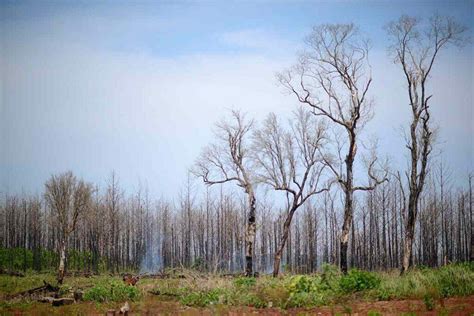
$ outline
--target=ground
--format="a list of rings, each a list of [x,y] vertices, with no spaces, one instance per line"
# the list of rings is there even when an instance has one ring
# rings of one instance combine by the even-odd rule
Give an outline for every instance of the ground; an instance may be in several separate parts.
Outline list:
[[[405,300],[369,302],[348,302],[343,305],[328,306],[317,308],[306,309],[298,308],[285,310],[274,308],[266,308],[260,309],[249,307],[239,307],[217,306],[202,308],[188,307],[174,301],[162,301],[152,296],[148,296],[142,301],[131,304],[131,315],[253,315],[257,314],[262,315],[474,315],[474,296],[459,298],[450,298],[436,304],[436,308],[432,311],[427,311],[424,302],[420,300]],[[120,303],[100,304],[85,302],[67,306],[53,307],[44,303],[26,303],[0,308],[0,315],[104,315],[109,308],[117,310],[124,304]]]
[[[261,277],[256,279],[215,276],[200,274],[193,271],[157,277],[142,277],[135,288],[124,284],[121,277],[104,274],[99,276],[79,277],[68,276],[59,292],[61,296],[67,296],[79,289],[85,292],[88,300],[65,306],[54,307],[47,303],[39,303],[31,296],[14,297],[18,293],[42,285],[44,281],[54,284],[54,273],[38,274],[31,272],[24,277],[0,275],[0,315],[105,315],[108,310],[118,311],[128,300],[131,310],[129,315],[252,315],[256,314],[271,315],[474,315],[473,271],[471,266],[464,265],[445,268],[415,271],[404,277],[388,273],[369,274],[360,271],[348,276],[342,276],[329,271],[310,276],[299,276],[289,275],[276,279],[269,277]]]

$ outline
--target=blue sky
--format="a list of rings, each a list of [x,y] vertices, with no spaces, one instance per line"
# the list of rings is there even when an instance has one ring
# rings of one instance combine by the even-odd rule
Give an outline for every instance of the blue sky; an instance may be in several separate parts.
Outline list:
[[[271,111],[286,117],[298,104],[278,86],[274,74],[293,64],[304,37],[314,24],[355,22],[372,41],[371,61],[374,73],[373,96],[376,102],[374,119],[367,127],[364,138],[379,138],[381,155],[389,155],[397,168],[405,168],[404,146],[400,128],[406,125],[409,112],[401,73],[386,54],[386,36],[382,26],[403,14],[426,17],[436,12],[453,16],[473,31],[473,1],[416,2],[412,1],[353,1],[313,2],[293,1],[219,2],[139,3],[122,2],[1,2],[1,33],[1,174],[0,191],[40,193],[48,175],[68,169],[90,181],[103,185],[113,169],[126,190],[134,190],[140,185],[148,186],[153,196],[175,196],[185,181],[186,172],[203,146],[212,140],[212,124],[231,108],[240,108],[259,120]],[[473,169],[473,55],[472,44],[462,50],[448,50],[440,58],[432,81],[434,119],[441,129],[438,144],[457,179]]]

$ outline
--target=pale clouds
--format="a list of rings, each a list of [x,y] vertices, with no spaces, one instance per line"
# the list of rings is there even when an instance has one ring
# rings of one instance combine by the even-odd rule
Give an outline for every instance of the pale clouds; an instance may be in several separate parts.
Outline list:
[[[230,49],[216,52],[192,51],[170,55],[170,48],[160,42],[160,35],[179,26],[178,20],[171,22],[159,17],[154,22],[150,16],[132,18],[114,14],[97,17],[70,12],[68,16],[61,15],[33,22],[6,22],[2,39],[2,86],[1,191],[41,192],[43,183],[50,174],[70,169],[88,180],[102,184],[113,169],[117,172],[125,188],[131,189],[141,181],[147,183],[153,196],[174,196],[186,179],[186,172],[203,146],[212,140],[212,125],[231,108],[241,109],[258,120],[272,111],[287,118],[297,104],[293,97],[283,92],[276,82],[274,73],[291,65],[299,48],[294,42],[300,41],[264,28],[238,28],[224,32],[214,31],[214,45],[222,44]],[[433,76],[433,118],[440,126],[440,140],[455,173],[461,177],[473,167],[472,84],[472,54],[451,52],[442,56]],[[365,137],[374,135],[380,139],[380,155],[392,155],[394,168],[404,168],[405,148],[398,129],[408,123],[409,111],[402,73],[386,55],[385,51],[373,51],[374,83],[372,93],[376,103],[374,120],[367,126]],[[157,42],[150,48],[150,42]]]
[[[291,98],[283,96],[274,81],[274,70],[282,67],[283,63],[252,55],[245,56],[193,55],[170,59],[161,58],[143,53],[121,53],[90,49],[74,45],[49,45],[35,45],[16,50],[5,63],[5,117],[9,118],[5,123],[4,165],[3,188],[14,190],[24,188],[28,191],[40,189],[43,182],[51,173],[71,169],[88,179],[101,183],[112,170],[116,170],[128,189],[140,180],[147,181],[150,189],[158,194],[173,195],[185,179],[187,169],[192,163],[202,147],[211,139],[211,129],[214,122],[225,114],[227,109],[239,108],[260,119],[269,111],[291,112]]]
[[[261,29],[243,29],[235,31],[221,33],[216,36],[218,40],[227,45],[245,49],[253,49],[268,53],[285,52],[285,54],[292,55],[297,51],[300,45],[298,41],[293,42],[287,39],[281,37],[273,32]]]

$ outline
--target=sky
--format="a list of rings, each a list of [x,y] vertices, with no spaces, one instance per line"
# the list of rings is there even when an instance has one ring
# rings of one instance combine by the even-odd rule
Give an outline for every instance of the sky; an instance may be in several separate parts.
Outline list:
[[[276,82],[275,74],[293,64],[311,27],[323,23],[356,23],[371,42],[370,56],[374,79],[371,94],[375,102],[375,115],[364,131],[363,139],[378,139],[380,156],[389,156],[393,169],[406,169],[406,150],[400,128],[408,125],[409,107],[402,72],[387,55],[387,39],[383,26],[403,14],[426,18],[435,12],[452,16],[468,27],[471,38],[474,27],[474,1],[327,1],[269,1],[87,2],[4,2],[0,3],[0,192],[42,194],[45,182],[51,174],[71,170],[78,176],[104,187],[112,171],[118,175],[122,187],[130,192],[144,186],[155,196],[174,197],[186,182],[187,172],[204,146],[213,140],[212,125],[232,109],[240,109],[256,120],[262,120],[270,111],[287,118],[299,103]],[[450,49],[442,53],[435,67],[429,89],[433,93],[432,104],[433,118],[439,128],[437,150],[443,150],[443,158],[453,173],[454,181],[463,184],[474,167],[473,60],[473,41],[462,50]]]

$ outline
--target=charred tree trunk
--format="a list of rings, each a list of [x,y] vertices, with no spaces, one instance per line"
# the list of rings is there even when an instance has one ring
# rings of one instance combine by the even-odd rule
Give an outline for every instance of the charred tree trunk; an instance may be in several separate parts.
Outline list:
[[[348,269],[348,261],[347,259],[349,234],[352,222],[353,212],[353,164],[356,153],[355,134],[350,130],[350,145],[348,154],[347,154],[345,162],[346,166],[346,180],[344,183],[343,188],[345,196],[344,215],[342,230],[340,240],[340,268],[343,273],[346,274]]]
[[[254,194],[251,189],[249,193],[248,191],[249,209],[245,238],[246,243],[245,248],[245,275],[248,277],[253,276],[253,254],[254,244],[256,232],[256,200]]]
[[[296,210],[295,208],[292,208],[289,213],[284,223],[283,228],[283,233],[278,247],[276,252],[275,253],[274,258],[273,277],[277,277],[279,273],[280,265],[281,261],[281,257],[289,235],[291,222],[294,214]]]

